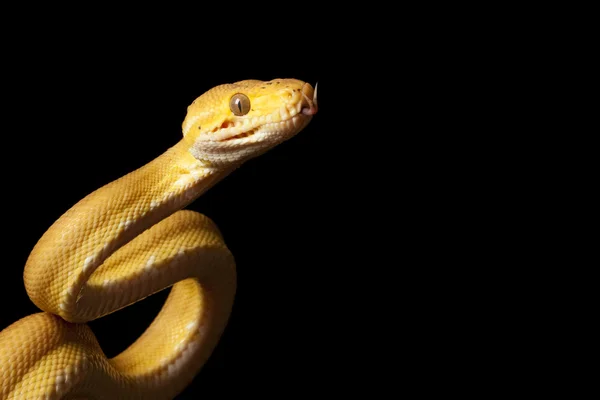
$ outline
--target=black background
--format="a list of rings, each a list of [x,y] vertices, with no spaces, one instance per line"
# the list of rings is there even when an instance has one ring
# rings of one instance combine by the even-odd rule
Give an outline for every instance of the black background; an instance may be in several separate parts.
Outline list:
[[[216,398],[236,393],[257,394],[278,394],[281,387],[293,387],[295,392],[312,392],[317,387],[335,391],[330,370],[339,363],[340,337],[331,333],[341,315],[339,309],[346,300],[336,291],[348,266],[338,261],[340,232],[350,226],[339,226],[341,207],[350,205],[342,192],[341,174],[347,162],[339,163],[345,154],[337,144],[341,134],[327,129],[328,104],[333,103],[325,58],[320,59],[308,45],[280,51],[275,44],[241,54],[226,44],[208,50],[201,42],[183,47],[178,40],[132,34],[110,41],[101,35],[82,38],[68,32],[37,36],[28,43],[7,43],[4,60],[3,117],[4,144],[2,162],[5,208],[2,225],[7,233],[0,303],[11,306],[2,307],[0,329],[31,313],[39,312],[26,295],[22,279],[23,266],[36,241],[61,214],[91,191],[149,162],[179,140],[187,106],[198,96],[215,85],[246,79],[296,78],[314,84],[319,80],[320,110],[308,127],[296,137],[259,158],[250,161],[188,207],[212,218],[218,225],[238,264],[238,293],[229,325],[212,357],[180,398]],[[134,341],[157,314],[168,292],[163,292],[90,324],[107,356],[114,356]]]
[[[20,24],[2,37],[2,190],[4,239],[0,297],[0,328],[37,311],[24,292],[22,272],[27,256],[43,232],[69,207],[95,189],[152,160],[178,141],[187,106],[200,94],[218,84],[247,79],[295,78],[319,85],[319,112],[301,134],[240,168],[188,207],[215,220],[237,261],[238,291],[229,325],[209,361],[179,398],[220,398],[235,395],[266,396],[366,394],[372,398],[384,397],[386,384],[392,392],[473,390],[474,375],[483,383],[492,376],[484,366],[495,365],[509,346],[502,340],[505,314],[495,308],[511,297],[495,282],[513,279],[517,274],[505,268],[514,240],[503,228],[511,223],[511,204],[519,203],[523,191],[504,178],[518,157],[504,150],[519,141],[507,136],[505,116],[515,112],[502,95],[506,69],[488,67],[496,64],[495,54],[486,59],[481,53],[488,43],[462,46],[477,34],[467,30],[462,38],[455,26],[429,26],[430,9],[411,25],[414,15],[406,11],[400,20],[381,21],[386,9],[371,15],[325,15],[316,3],[307,9],[300,4],[292,13],[277,9],[278,16],[245,17],[243,10],[232,8],[241,21],[214,18],[215,13],[181,10],[175,18],[132,15],[100,19],[94,24],[80,15],[64,25],[53,19]],[[114,356],[133,342],[157,314],[166,296],[165,291],[90,324],[107,355]],[[364,21],[375,23],[376,37]]]

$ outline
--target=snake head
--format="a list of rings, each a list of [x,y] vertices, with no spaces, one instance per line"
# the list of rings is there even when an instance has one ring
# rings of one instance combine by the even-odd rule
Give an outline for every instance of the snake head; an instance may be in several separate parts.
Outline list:
[[[190,151],[195,158],[211,166],[220,167],[235,165],[261,154],[280,143],[292,137],[305,128],[317,111],[316,91],[310,84],[294,79],[275,79],[271,81],[247,80],[214,87],[197,98],[188,108],[188,112],[182,126],[184,138],[190,145]]]

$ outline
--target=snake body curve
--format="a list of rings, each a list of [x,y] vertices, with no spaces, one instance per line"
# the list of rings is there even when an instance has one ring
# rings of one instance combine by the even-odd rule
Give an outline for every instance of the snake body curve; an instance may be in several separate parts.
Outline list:
[[[33,303],[44,311],[23,318],[0,332],[0,399],[169,399],[181,392],[208,359],[226,326],[233,303],[236,285],[235,262],[215,224],[206,216],[183,208],[246,161],[265,152],[301,131],[317,111],[316,90],[310,84],[294,79],[276,79],[268,82],[249,80],[218,86],[205,92],[190,105],[182,126],[183,139],[149,163],[86,196],[59,218],[43,235],[33,249],[26,263],[23,276],[26,290]],[[171,291],[161,311],[143,334],[122,353],[111,359],[106,358],[92,330],[84,323],[114,312],[172,285]]]

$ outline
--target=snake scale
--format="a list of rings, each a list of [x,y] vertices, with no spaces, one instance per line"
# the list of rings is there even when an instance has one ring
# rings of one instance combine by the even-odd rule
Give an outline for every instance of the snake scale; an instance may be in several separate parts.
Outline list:
[[[297,79],[275,79],[270,81],[247,80],[217,86],[205,92],[190,105],[182,125],[183,138],[152,161],[91,193],[65,212],[40,238],[27,259],[23,276],[26,291],[33,303],[43,311],[18,320],[0,332],[0,399],[171,399],[187,386],[210,356],[228,322],[236,290],[235,261],[216,225],[208,217],[184,208],[247,160],[265,152],[304,129],[317,111],[316,87]],[[107,315],[168,287],[172,289],[162,309],[144,333],[122,353],[110,359],[105,356],[96,338],[86,322]]]

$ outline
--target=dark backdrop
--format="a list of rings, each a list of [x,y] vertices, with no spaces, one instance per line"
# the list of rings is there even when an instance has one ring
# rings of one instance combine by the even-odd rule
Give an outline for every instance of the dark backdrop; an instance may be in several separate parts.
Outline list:
[[[6,236],[0,302],[7,305],[0,312],[0,330],[24,316],[40,311],[29,300],[23,287],[22,270],[29,253],[44,231],[73,204],[97,188],[149,162],[179,140],[187,106],[200,94],[216,85],[246,79],[295,78],[319,85],[321,111],[301,134],[242,167],[188,207],[212,218],[218,225],[236,259],[238,271],[238,294],[229,324],[211,359],[179,398],[217,398],[237,393],[278,395],[281,387],[294,388],[294,393],[311,392],[330,380],[336,340],[329,329],[338,317],[336,309],[342,300],[331,289],[342,266],[336,263],[332,245],[338,229],[332,219],[342,205],[336,197],[340,165],[330,169],[335,163],[331,155],[342,153],[334,146],[338,136],[326,130],[327,104],[333,101],[329,92],[325,65],[306,42],[304,48],[278,49],[276,45],[238,54],[234,46],[223,45],[207,50],[201,43],[184,49],[179,42],[153,38],[146,40],[133,36],[108,40],[101,38],[79,42],[76,33],[61,35],[39,35],[27,43],[8,43],[4,53],[3,108],[3,225]],[[116,355],[136,339],[156,315],[169,291],[165,291],[99,320],[90,323],[108,357]]]
[[[172,29],[167,17],[153,20],[137,14],[118,23],[118,18],[99,19],[96,25],[80,15],[67,24],[51,18],[17,24],[2,35],[2,134],[0,164],[3,233],[0,296],[0,329],[37,310],[26,296],[22,279],[23,266],[36,241],[59,216],[88,193],[150,161],[179,140],[187,105],[214,85],[246,79],[295,78],[319,84],[319,112],[307,128],[296,137],[243,166],[188,207],[216,221],[237,261],[238,291],[230,322],[214,354],[179,399],[208,399],[253,396],[284,398],[351,395],[372,398],[388,398],[390,393],[473,390],[473,382],[495,375],[481,367],[497,361],[504,348],[489,338],[497,329],[499,315],[485,296],[505,302],[507,294],[494,295],[494,283],[505,271],[501,257],[512,245],[498,238],[507,203],[500,194],[518,198],[520,191],[502,191],[503,180],[488,165],[505,170],[511,159],[494,160],[495,148],[506,141],[500,117],[490,118],[485,111],[492,108],[483,94],[497,95],[498,74],[476,74],[487,62],[479,57],[479,46],[462,55],[452,37],[433,29],[430,39],[420,39],[428,24],[380,21],[386,10],[352,19],[339,15],[324,16],[319,4],[304,3],[292,13],[276,8],[277,17],[248,18],[232,4],[232,14],[183,12],[175,23],[190,28],[184,35]],[[155,317],[166,296],[165,291],[90,324],[107,356],[114,356],[132,343]],[[375,38],[370,24],[389,31]],[[244,21],[230,21],[233,13]],[[414,16],[403,12],[405,21]]]
[[[367,6],[332,7],[337,14],[325,15],[319,3],[293,3],[294,11],[248,2],[250,8],[274,11],[277,15],[248,16],[236,4],[227,12],[181,10],[170,25],[166,16],[152,19],[138,12],[119,21],[116,10],[94,25],[84,12],[66,22],[27,11],[20,23],[2,25],[1,50],[2,117],[1,130],[2,270],[0,276],[0,328],[37,311],[24,292],[22,272],[27,256],[43,232],[67,209],[90,192],[150,161],[179,140],[187,105],[214,85],[246,79],[295,78],[319,84],[319,113],[300,135],[245,165],[189,206],[216,221],[237,261],[238,291],[230,322],[213,356],[179,399],[208,399],[253,396],[284,398],[356,396],[375,399],[411,393],[511,390],[510,382],[522,382],[535,368],[522,355],[529,354],[529,341],[521,339],[532,314],[518,295],[537,285],[521,278],[529,259],[513,253],[529,246],[534,231],[522,223],[529,219],[528,190],[539,174],[523,174],[519,157],[539,153],[538,146],[522,146],[531,128],[511,118],[530,109],[534,96],[522,96],[521,76],[524,61],[505,56],[478,30],[443,13],[432,20],[433,5],[426,5],[420,20],[414,13]],[[157,314],[167,293],[161,293],[90,324],[107,355],[113,356],[133,342]],[[183,35],[172,26],[190,28]],[[343,15],[352,8],[358,16]],[[12,22],[14,11],[3,15]]]

